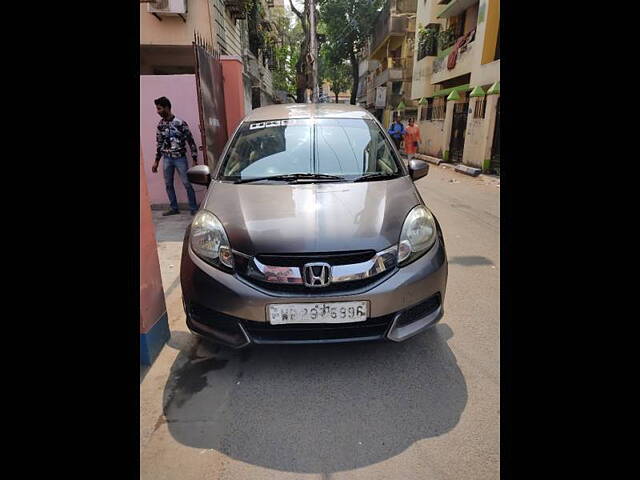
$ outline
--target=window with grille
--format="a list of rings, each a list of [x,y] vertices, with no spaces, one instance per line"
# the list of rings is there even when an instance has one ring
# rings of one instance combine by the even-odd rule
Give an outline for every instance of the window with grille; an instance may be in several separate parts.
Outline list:
[[[444,97],[439,97],[434,100],[433,99],[432,115],[431,120],[444,120],[446,111],[446,101]]]
[[[426,115],[427,117],[427,108],[429,108],[425,105],[424,104],[421,108],[420,113],[420,121],[423,121],[427,120]]]
[[[481,96],[483,97],[477,97],[475,106],[474,111],[474,118],[478,119],[480,118],[484,119],[485,117],[486,101],[486,96]]]
[[[421,115],[420,120],[423,121],[427,121],[432,119],[433,111],[433,101],[432,97],[427,99],[427,104],[422,106],[421,109]]]

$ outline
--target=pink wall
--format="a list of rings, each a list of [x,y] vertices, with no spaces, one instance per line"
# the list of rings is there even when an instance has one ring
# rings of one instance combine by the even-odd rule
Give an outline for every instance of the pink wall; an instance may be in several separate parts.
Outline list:
[[[237,126],[245,116],[243,76],[243,65],[241,61],[238,57],[230,56],[221,56],[221,60],[224,82],[224,91],[227,132],[230,139]]]
[[[161,317],[166,311],[165,301],[154,230],[148,196],[147,183],[145,176],[143,155],[141,150],[140,163],[140,289],[140,333],[146,333]]]
[[[140,75],[140,133],[142,153],[144,160],[144,173],[147,179],[148,197],[151,205],[165,204],[169,203],[164,184],[161,159],[158,172],[154,174],[151,170],[155,158],[156,146],[155,137],[156,127],[160,118],[157,113],[153,100],[164,95],[172,102],[172,112],[178,117],[187,122],[198,147],[202,146],[199,124],[199,118],[195,74],[186,75]],[[187,196],[185,190],[176,172],[174,179],[175,189],[179,203],[188,203]],[[203,199],[207,188],[199,185],[193,185],[199,204]],[[202,152],[198,150],[198,163],[203,164]],[[188,149],[187,156],[191,165],[190,151]]]

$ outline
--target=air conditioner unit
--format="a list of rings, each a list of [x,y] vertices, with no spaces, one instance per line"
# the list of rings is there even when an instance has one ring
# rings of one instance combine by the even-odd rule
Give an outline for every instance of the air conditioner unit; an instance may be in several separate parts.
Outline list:
[[[172,16],[173,15],[183,15],[187,13],[187,0],[155,0],[154,2],[148,3],[148,12],[160,15]]]

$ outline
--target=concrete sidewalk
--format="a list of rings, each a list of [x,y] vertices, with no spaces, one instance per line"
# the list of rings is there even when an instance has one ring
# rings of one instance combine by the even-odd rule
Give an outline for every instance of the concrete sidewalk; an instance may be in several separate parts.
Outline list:
[[[455,164],[446,162],[439,158],[430,156],[423,154],[416,154],[414,158],[420,159],[437,166],[450,169],[458,173],[476,177],[491,183],[497,183],[499,187],[500,180],[500,176],[491,174],[479,173],[476,175],[474,171],[480,172],[482,170],[460,164]],[[466,171],[459,171],[464,170]]]

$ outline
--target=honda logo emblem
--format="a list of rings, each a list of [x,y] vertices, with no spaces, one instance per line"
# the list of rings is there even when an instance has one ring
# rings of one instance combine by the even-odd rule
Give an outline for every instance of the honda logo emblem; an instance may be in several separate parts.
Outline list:
[[[303,270],[303,277],[305,285],[309,287],[321,287],[329,285],[331,281],[331,268],[329,264],[325,263],[309,263],[304,265]]]

